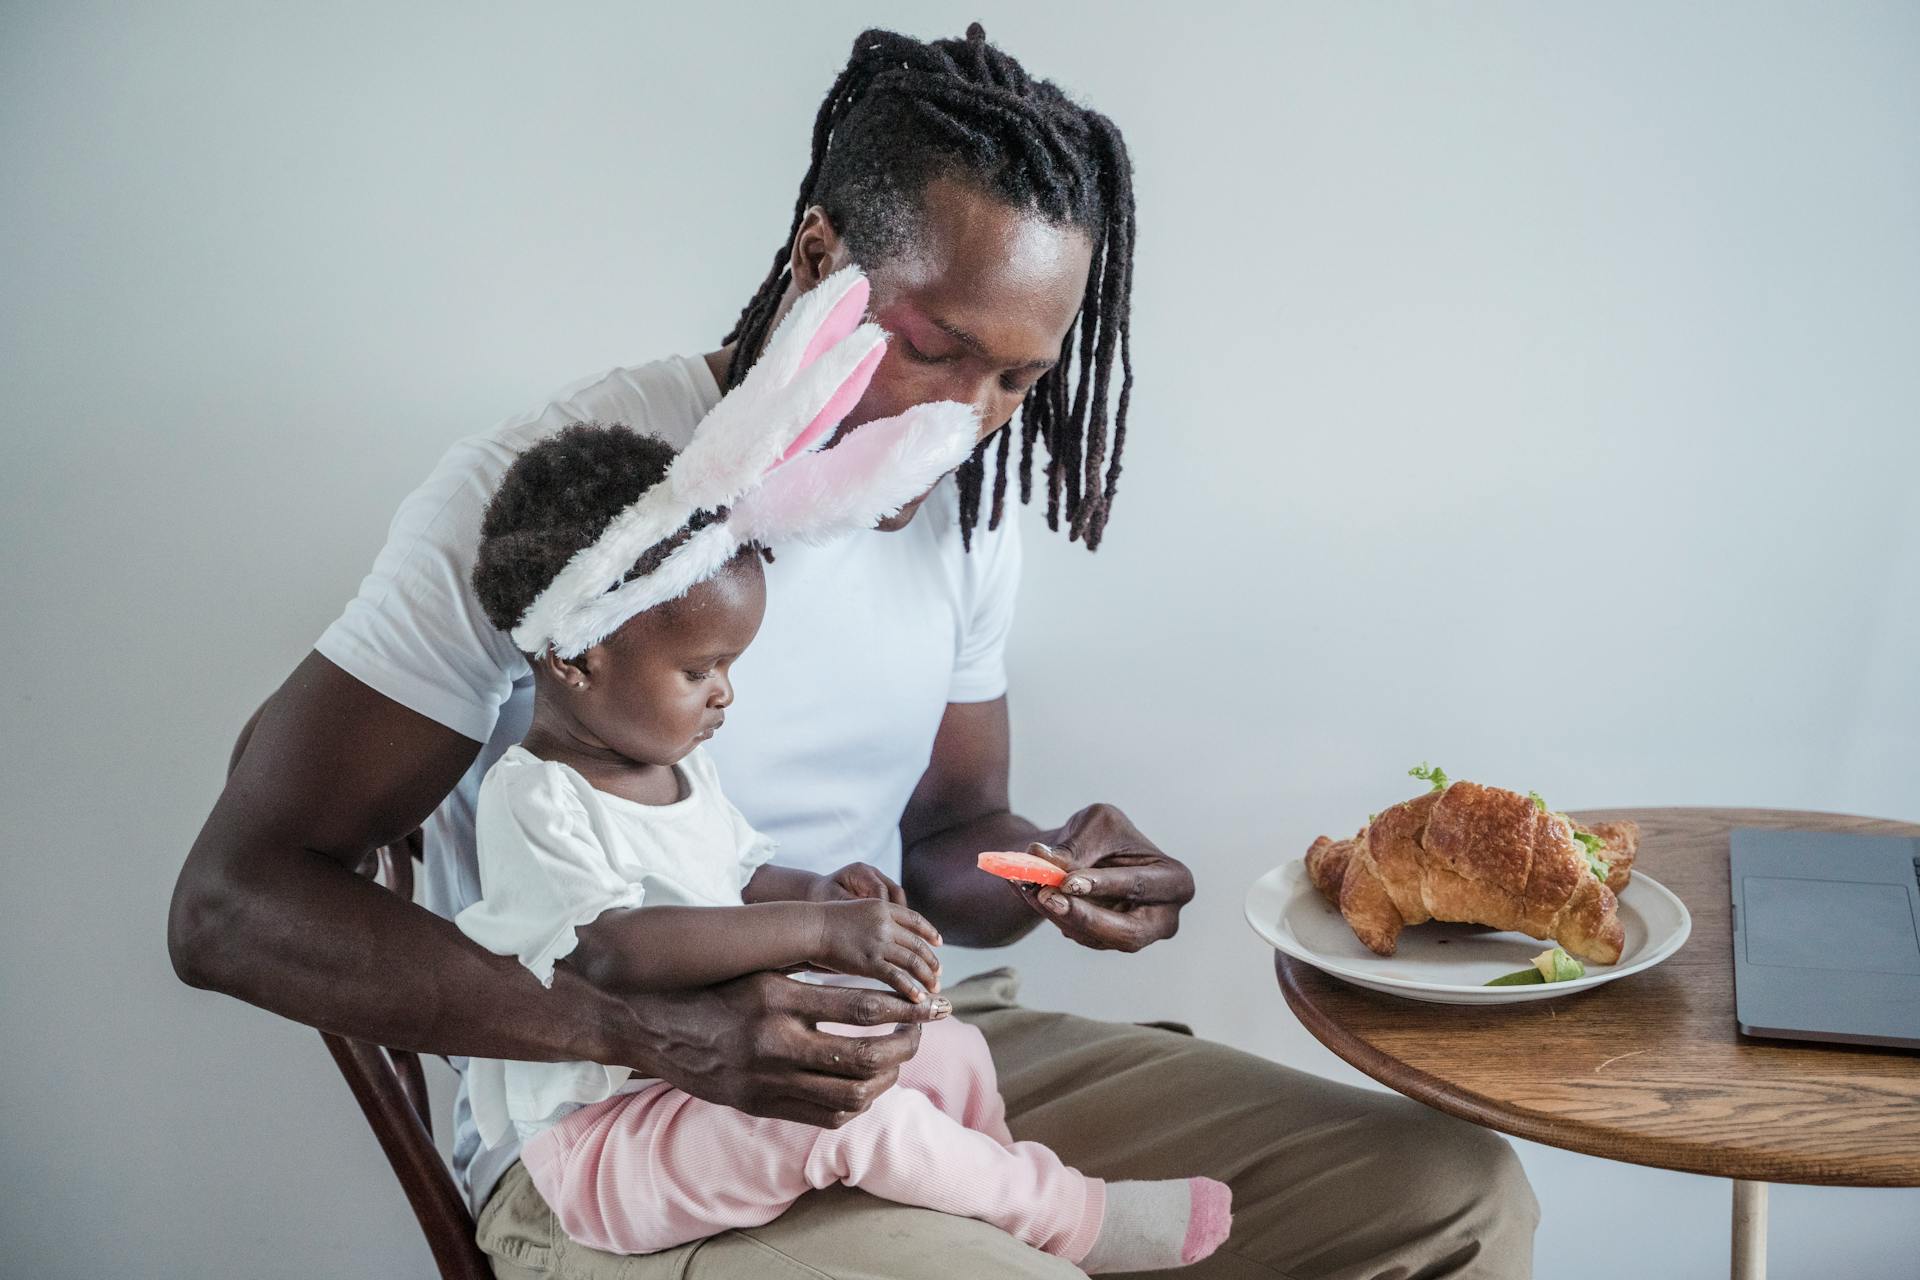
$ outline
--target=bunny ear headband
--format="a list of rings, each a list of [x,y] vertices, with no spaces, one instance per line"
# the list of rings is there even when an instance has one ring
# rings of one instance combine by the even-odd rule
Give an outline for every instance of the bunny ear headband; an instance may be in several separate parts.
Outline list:
[[[773,333],[747,377],[704,418],[663,479],[612,520],[594,544],[577,552],[527,609],[510,636],[521,651],[574,658],[639,613],[679,597],[720,570],[743,546],[790,540],[819,543],[874,526],[966,460],[976,445],[977,418],[970,405],[933,402],[855,428],[829,450],[820,447],[859,400],[885,351],[886,333],[876,324],[863,322],[870,287],[858,269],[849,265],[804,294]],[[636,576],[630,572],[647,552],[673,539],[679,540],[654,569]],[[688,534],[688,522],[703,511],[720,517]]]

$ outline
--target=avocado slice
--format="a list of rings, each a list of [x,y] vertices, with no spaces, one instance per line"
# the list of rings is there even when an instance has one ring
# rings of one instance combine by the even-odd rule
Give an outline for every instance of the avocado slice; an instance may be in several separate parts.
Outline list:
[[[1568,981],[1584,977],[1585,973],[1583,964],[1557,945],[1534,958],[1534,965],[1541,973],[1545,982]]]
[[[1504,986],[1533,985],[1574,980],[1585,976],[1584,965],[1556,945],[1535,958],[1532,967],[1489,980],[1485,986]]]

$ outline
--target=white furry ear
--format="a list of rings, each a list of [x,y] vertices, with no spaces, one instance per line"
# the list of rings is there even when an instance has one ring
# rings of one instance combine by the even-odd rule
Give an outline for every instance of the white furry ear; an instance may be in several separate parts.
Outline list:
[[[745,379],[707,417],[672,469],[672,481],[684,500],[698,510],[731,504],[774,466],[801,449],[816,446],[861,397],[885,347],[886,333],[876,324],[862,323],[871,288],[857,267],[842,268],[799,297],[769,338]]]
[[[744,544],[792,539],[819,542],[870,527],[925,492],[965,460],[976,444],[977,418],[970,406],[945,402],[917,406],[896,417],[863,425],[830,450],[821,447],[862,396],[885,350],[886,332],[863,320],[870,289],[857,268],[847,267],[802,295],[774,333],[746,378],[703,420],[664,478],[612,521],[593,545],[579,551],[536,598],[511,634],[525,653],[551,647],[560,658],[574,658],[644,610],[678,597],[717,572]],[[622,581],[643,554],[681,530],[698,512],[732,508],[728,518],[694,532],[643,577]]]
[[[739,549],[740,539],[726,524],[714,524],[698,531],[672,552],[653,572],[626,582],[570,610],[558,624],[550,640],[556,656],[569,660],[605,639],[635,615],[682,596],[703,581],[717,573]]]
[[[677,530],[692,514],[665,483],[653,487],[613,520],[592,545],[578,551],[532,603],[510,634],[515,644],[523,652],[538,652],[558,635],[572,612],[597,600],[633,566],[642,553]],[[574,655],[561,651],[563,658]]]
[[[709,510],[728,505],[755,485],[800,441],[816,446],[858,401],[886,344],[886,333],[876,324],[861,324],[799,371],[788,384],[753,384],[754,375],[728,395],[703,421],[672,468],[669,481],[683,501],[692,508]]]
[[[853,332],[863,321],[870,296],[870,285],[859,267],[850,265],[834,272],[797,298],[792,308],[770,335],[743,386],[759,380],[767,386],[784,387],[830,347]]]
[[[779,467],[736,506],[731,523],[744,539],[774,544],[788,539],[818,543],[869,528],[921,495],[966,460],[976,445],[978,417],[971,406],[954,402],[920,404],[895,417],[871,422],[854,429],[831,448],[805,454]]]

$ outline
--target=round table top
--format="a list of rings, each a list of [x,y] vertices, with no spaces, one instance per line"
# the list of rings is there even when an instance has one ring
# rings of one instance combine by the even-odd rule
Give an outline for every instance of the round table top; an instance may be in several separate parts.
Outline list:
[[[1641,824],[1637,865],[1679,895],[1694,916],[1691,937],[1679,952],[1649,971],[1566,998],[1495,1006],[1429,1005],[1350,986],[1276,952],[1276,969],[1287,1002],[1309,1030],[1345,1061],[1392,1088],[1433,1107],[1508,1134],[1586,1154],[1695,1173],[1757,1181],[1866,1186],[1920,1186],[1920,1053],[1747,1038],[1735,1027],[1728,836],[1735,827],[1791,827],[1870,834],[1920,835],[1920,826],[1860,817],[1769,810],[1625,809],[1581,813],[1583,821],[1630,818]]]

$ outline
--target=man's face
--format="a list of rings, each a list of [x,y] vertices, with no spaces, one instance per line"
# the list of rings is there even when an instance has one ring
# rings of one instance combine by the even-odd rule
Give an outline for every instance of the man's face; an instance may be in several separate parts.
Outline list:
[[[579,663],[590,676],[590,691],[575,701],[575,713],[587,732],[627,759],[660,765],[675,764],[720,728],[733,698],[730,667],[756,635],[765,611],[765,581],[758,553],[747,552],[736,557],[726,570],[696,586],[683,598],[637,615],[607,640],[584,653]]]
[[[930,183],[923,198],[922,233],[912,248],[869,269],[871,315],[892,337],[865,395],[843,423],[842,432],[869,421],[893,416],[916,404],[945,400],[971,404],[979,412],[981,440],[1006,425],[1034,383],[1057,362],[1060,346],[1081,305],[1090,265],[1091,241],[1078,228],[1054,226],[963,185],[942,179]],[[878,526],[892,531],[909,524],[924,498],[924,494]]]

